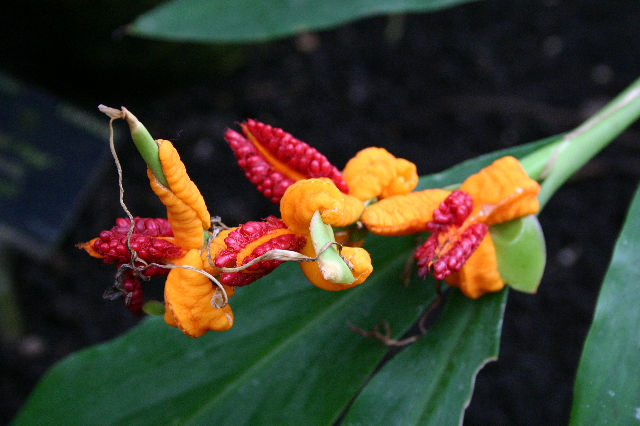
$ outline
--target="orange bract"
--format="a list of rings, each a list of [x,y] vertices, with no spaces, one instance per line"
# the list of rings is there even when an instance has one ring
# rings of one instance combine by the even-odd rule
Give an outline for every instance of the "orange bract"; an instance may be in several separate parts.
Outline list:
[[[449,285],[457,287],[468,297],[474,299],[479,297],[488,292],[495,292],[501,290],[505,285],[500,276],[497,267],[497,260],[494,246],[491,238],[487,234],[480,245],[467,261],[461,270],[450,275],[445,280]]]
[[[209,247],[201,252],[201,257],[205,271],[215,276],[220,273],[218,269],[213,265],[211,265],[215,258],[218,253],[226,248],[227,248],[226,244],[223,240],[234,230],[238,227],[233,227],[235,228],[226,229],[219,232],[216,237],[209,240]],[[211,263],[209,260],[210,257]]]
[[[396,195],[382,200],[368,207],[362,215],[361,220],[368,230],[376,234],[386,236],[395,236],[406,235],[426,231],[426,224],[433,219],[433,212],[444,199],[449,195],[449,191],[438,189],[429,189],[404,195]]]
[[[233,314],[229,305],[219,309],[213,307],[210,302],[216,288],[206,276],[194,271],[179,268],[171,269],[165,285],[165,301],[166,305],[165,322],[178,328],[190,337],[200,337],[208,331],[223,331],[229,329],[233,324]],[[176,264],[189,266],[199,269],[203,269],[203,264],[198,250],[192,249],[183,257],[178,260]]]
[[[355,281],[348,284],[336,283],[326,280],[323,276],[317,263],[309,261],[300,262],[301,269],[308,280],[317,287],[329,291],[336,291],[348,289],[360,284],[366,280],[373,270],[369,253],[364,248],[354,247],[343,247],[341,253],[352,265],[352,271]],[[309,238],[301,253],[311,258],[316,256],[311,240]]]
[[[499,223],[538,212],[539,204],[537,197],[540,189],[539,184],[528,176],[518,161],[513,157],[504,157],[497,160],[491,165],[466,179],[460,189],[473,197],[474,203],[474,212],[472,216],[479,216],[478,220],[490,225]]]
[[[362,150],[348,162],[343,171],[343,176],[349,187],[350,194],[363,201],[377,197],[384,198],[394,195],[410,193],[418,183],[418,176],[415,164],[407,160],[395,157],[383,148],[371,147]]]
[[[163,172],[167,180],[170,190],[183,202],[196,212],[201,221],[203,230],[210,228],[210,215],[208,211],[204,200],[200,192],[195,184],[189,177],[177,151],[170,141],[162,140],[157,140],[159,147],[158,155],[162,166]]]
[[[317,178],[301,180],[288,187],[280,202],[281,217],[289,229],[295,233],[304,235],[308,234],[310,221],[315,211],[320,211],[323,221],[327,224],[338,227],[350,225],[359,218],[364,208],[363,203],[356,198],[340,192],[332,181],[327,178]]]
[[[186,249],[199,249],[202,247],[203,233],[202,223],[195,210],[185,203],[172,192],[161,184],[158,181],[149,169],[147,172],[149,179],[151,188],[165,206],[167,210],[167,217],[171,225],[177,244]]]

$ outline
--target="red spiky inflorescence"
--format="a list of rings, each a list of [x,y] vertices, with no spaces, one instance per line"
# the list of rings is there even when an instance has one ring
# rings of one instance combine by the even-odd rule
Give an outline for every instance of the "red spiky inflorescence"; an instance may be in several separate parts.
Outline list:
[[[147,235],[153,237],[173,237],[173,232],[169,222],[167,219],[159,218],[146,218],[134,217],[134,233]],[[110,231],[123,234],[127,234],[128,233],[131,221],[127,218],[116,218],[116,224]]]
[[[246,177],[256,186],[260,192],[275,203],[279,202],[286,189],[298,179],[325,177],[330,178],[341,192],[348,193],[348,187],[339,170],[330,163],[326,157],[303,141],[297,139],[284,130],[250,119],[241,124],[244,136],[233,130],[227,129],[225,137]],[[268,155],[272,156],[276,161],[271,160]],[[263,152],[269,153],[266,157]]]
[[[254,221],[248,222],[231,232],[224,240],[227,247],[219,252],[214,259],[215,267],[237,267],[238,253],[249,244],[277,230],[286,229],[286,225],[279,219],[273,216],[269,216],[262,222]],[[298,251],[304,247],[306,240],[305,236],[288,233],[278,233],[257,247],[248,255],[241,260],[243,265],[268,252],[275,249]],[[240,272],[222,273],[219,277],[220,282],[225,285],[234,286],[245,286],[274,270],[283,261],[275,260],[266,260],[257,263]]]
[[[433,221],[429,224],[442,225],[446,226],[450,225],[461,226],[464,221],[469,215],[473,208],[473,201],[471,195],[459,190],[455,190],[445,199],[433,213]]]
[[[134,218],[134,230],[129,240],[131,248],[135,251],[140,259],[148,263],[161,263],[167,260],[178,258],[184,254],[184,249],[163,238],[173,236],[170,225],[166,219],[154,218]],[[102,231],[93,242],[92,247],[103,259],[104,263],[120,265],[131,262],[131,255],[127,242],[127,236],[129,231],[130,221],[124,218],[116,219],[116,225],[109,230]],[[168,273],[168,269],[156,267],[150,267],[141,272],[148,276],[164,275]],[[141,262],[135,266],[142,266]]]
[[[122,296],[128,310],[135,314],[139,314],[142,312],[142,308],[144,301],[141,283],[139,279],[134,274],[132,271],[127,271],[124,278],[121,283]]]
[[[487,224],[481,223],[476,223],[469,226],[460,232],[460,228],[473,209],[473,201],[470,195],[462,191],[456,190],[447,197],[434,212],[433,216],[434,220],[427,224],[427,229],[432,232],[428,239],[416,250],[414,257],[417,261],[418,275],[424,279],[428,273],[432,273],[436,279],[443,279],[452,273],[460,270],[464,264],[481,243],[488,230]]]

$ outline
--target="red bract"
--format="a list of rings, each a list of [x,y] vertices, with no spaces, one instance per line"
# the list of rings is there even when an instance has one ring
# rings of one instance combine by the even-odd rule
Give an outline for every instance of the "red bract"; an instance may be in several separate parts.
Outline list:
[[[168,259],[178,258],[184,253],[182,248],[168,241],[158,238],[134,232],[131,236],[130,241],[131,248],[136,252],[139,258],[149,263],[156,263]],[[119,264],[128,263],[131,257],[127,244],[127,234],[110,231],[102,231],[99,237],[93,243],[93,249],[102,256],[105,263],[112,263]]]
[[[299,140],[281,129],[250,119],[240,125],[245,136],[229,128],[225,134],[225,138],[234,153],[239,165],[245,172],[245,176],[255,185],[261,193],[277,204],[287,188],[296,181],[308,178],[326,177],[331,179],[341,192],[348,193],[348,187],[339,170],[330,163],[325,156],[304,142]]]
[[[134,217],[134,233],[148,235],[154,237],[173,237],[173,233],[168,220],[161,218],[146,218]],[[127,218],[116,218],[116,224],[110,231],[123,234],[127,234],[130,226],[130,220]]]
[[[139,279],[130,271],[127,271],[124,279],[121,284],[122,296],[124,299],[125,305],[127,309],[136,314],[140,314],[142,310],[142,306],[144,301],[141,283]]]
[[[427,224],[427,229],[433,233],[416,251],[413,257],[417,260],[418,274],[423,279],[430,271],[436,279],[443,279],[452,273],[459,271],[467,260],[479,246],[488,230],[487,224],[481,223],[475,223],[461,229],[460,228],[473,209],[473,201],[470,195],[462,191],[456,190],[447,197],[433,213],[434,220]]]
[[[270,216],[262,222],[252,221],[244,224],[229,234],[225,239],[226,248],[220,251],[215,257],[214,263],[216,267],[235,267],[243,265],[268,252],[275,249],[299,251],[303,248],[306,241],[306,237],[291,233],[280,219]],[[242,286],[247,285],[270,272],[283,262],[278,260],[266,260],[257,263],[240,272],[222,273],[219,277],[220,282],[225,285],[234,286]],[[256,245],[252,250],[251,244]]]

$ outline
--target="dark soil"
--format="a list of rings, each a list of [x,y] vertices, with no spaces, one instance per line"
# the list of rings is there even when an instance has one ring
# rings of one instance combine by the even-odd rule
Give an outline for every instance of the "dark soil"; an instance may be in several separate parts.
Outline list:
[[[640,75],[640,3],[634,0],[561,2],[549,0],[539,2],[491,0],[430,14],[369,19],[328,31],[251,47],[181,45],[113,37],[113,31],[149,5],[101,1],[91,3],[65,1],[49,6],[26,2],[21,13],[4,15],[1,52],[4,70],[71,102],[85,111],[94,111],[99,103],[128,106],[156,136],[174,140],[213,213],[232,224],[264,216],[276,211],[242,176],[222,138],[224,129],[249,116],[283,128],[315,146],[341,168],[359,149],[376,144],[417,163],[420,174],[435,172],[482,153],[539,139],[571,129]],[[617,235],[640,174],[640,133],[637,125],[597,157],[557,193],[540,216],[547,240],[549,260],[538,295],[510,293],[499,360],[480,371],[465,423],[471,424],[565,424],[568,418],[575,372],[598,292]],[[111,225],[120,212],[115,171],[111,166],[105,170],[50,262],[35,259],[17,250],[11,253],[18,303],[23,316],[24,332],[16,342],[1,346],[0,422],[9,422],[46,368],[71,352],[117,336],[137,322],[119,303],[101,300],[114,272],[73,248]],[[128,207],[138,216],[160,216],[164,213],[148,188],[137,157],[128,143],[121,147]]]

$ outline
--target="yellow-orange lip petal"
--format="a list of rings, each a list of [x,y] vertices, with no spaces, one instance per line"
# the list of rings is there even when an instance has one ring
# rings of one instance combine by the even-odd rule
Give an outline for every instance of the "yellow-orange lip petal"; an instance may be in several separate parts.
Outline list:
[[[214,287],[207,277],[195,271],[177,268],[171,270],[165,284],[165,302],[167,310],[165,317],[168,324],[176,326],[187,335],[191,337],[199,337],[211,330],[222,331],[229,329],[233,324],[233,314],[229,305],[219,309],[215,308],[211,305],[211,299],[215,291]],[[192,249],[186,255],[174,262],[179,265],[187,265],[197,269],[203,269],[202,261],[198,250]]]
[[[304,235],[308,234],[310,221],[315,211],[320,211],[323,222],[329,225],[339,227],[349,225],[357,221],[364,209],[364,204],[356,198],[340,192],[329,178],[317,178],[298,181],[289,187],[282,198],[280,204],[281,218],[294,233]]]
[[[536,213],[539,209],[539,204],[537,196],[540,190],[539,184],[528,176],[516,158],[507,156],[500,158],[484,169],[466,179],[459,189],[473,196],[475,212],[471,214],[488,225],[492,225]]]
[[[369,231],[379,235],[388,236],[395,236],[406,235],[426,231],[428,222],[433,219],[433,212],[444,199],[449,195],[449,191],[438,189],[429,189],[402,195],[396,195],[382,200],[367,207],[362,214],[361,221]]]
[[[454,273],[445,278],[447,284],[457,287],[468,297],[475,299],[489,292],[495,292],[504,288],[505,284],[501,278],[497,268],[497,261],[495,249],[491,237],[487,234],[480,245],[466,262],[460,271]]]
[[[324,290],[331,291],[335,291],[346,290],[362,283],[366,280],[373,270],[370,255],[365,249],[357,247],[343,247],[341,253],[352,266],[352,273],[355,279],[353,282],[344,284],[340,283],[335,283],[325,279],[316,261],[300,262],[301,270],[308,280],[315,286]],[[315,257],[315,251],[310,238],[301,253],[309,257]]]
[[[385,198],[395,195],[410,193],[416,186],[418,182],[418,176],[415,164],[407,160],[395,157],[384,148],[370,147],[358,152],[355,157],[349,160],[343,171],[343,176],[349,187],[349,193],[363,201],[374,198]]]

